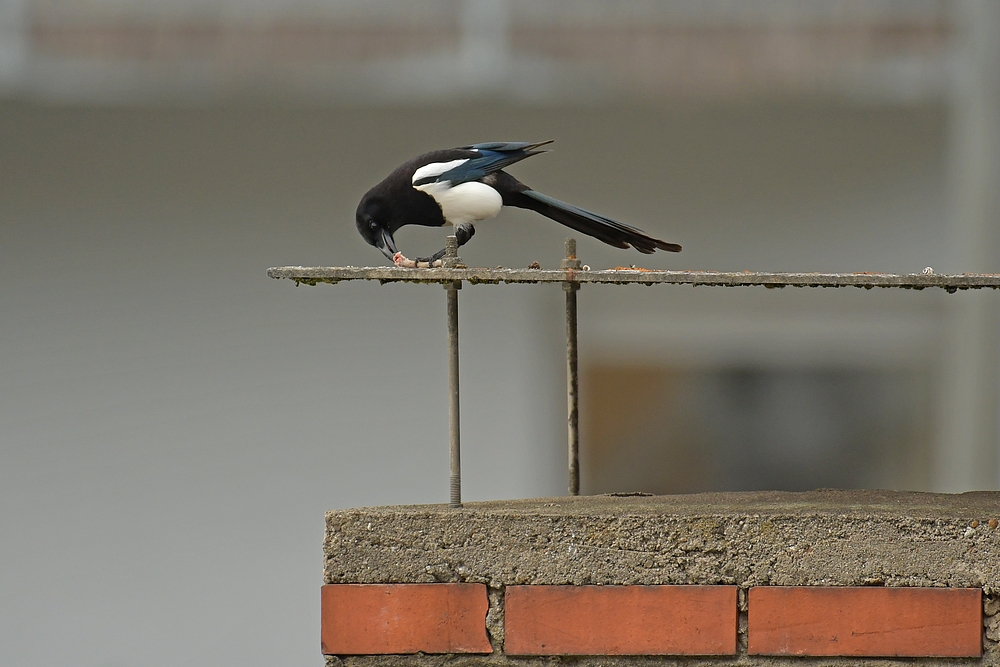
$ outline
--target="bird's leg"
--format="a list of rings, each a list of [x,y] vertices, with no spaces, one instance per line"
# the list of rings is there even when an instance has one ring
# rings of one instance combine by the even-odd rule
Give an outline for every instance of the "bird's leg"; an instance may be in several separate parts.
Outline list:
[[[436,261],[440,261],[444,257],[445,253],[444,249],[439,251],[428,257],[416,258],[415,262],[422,263],[420,262],[432,263]]]
[[[446,253],[446,249],[442,249],[428,257],[420,257],[412,260],[403,256],[401,252],[396,252],[393,257],[393,261],[396,266],[403,268],[438,268],[442,266],[442,260]],[[475,227],[470,223],[463,223],[455,227],[455,235],[457,239],[457,245],[461,246],[468,242],[475,234]]]
[[[457,245],[460,247],[469,241],[475,235],[475,229],[472,223],[462,223],[456,227],[455,234],[457,241]]]
[[[457,245],[460,247],[469,241],[475,235],[475,229],[472,223],[463,223],[455,226],[455,235],[457,239]],[[415,259],[417,263],[425,262],[431,264],[443,258],[446,252],[444,248],[428,257]]]

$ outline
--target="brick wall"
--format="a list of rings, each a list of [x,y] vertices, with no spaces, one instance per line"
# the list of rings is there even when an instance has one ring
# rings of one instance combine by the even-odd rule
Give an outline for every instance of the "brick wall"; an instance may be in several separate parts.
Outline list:
[[[549,664],[552,660],[607,664],[766,664],[813,656],[827,664],[911,664],[1000,665],[1000,493],[952,495],[861,491],[804,493],[704,494],[639,498],[593,497],[471,504],[457,511],[441,506],[371,508],[327,514],[326,583],[322,589],[322,650],[332,664],[443,664],[464,655],[461,664]]]

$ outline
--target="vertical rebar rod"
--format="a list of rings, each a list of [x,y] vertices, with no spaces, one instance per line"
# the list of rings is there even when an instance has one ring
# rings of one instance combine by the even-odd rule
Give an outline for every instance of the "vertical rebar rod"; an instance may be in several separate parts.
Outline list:
[[[451,507],[461,507],[460,412],[459,366],[458,315],[458,289],[461,283],[452,283],[447,286],[448,337],[449,345],[449,427],[450,449],[450,474],[449,478],[450,492],[450,499],[449,503]]]
[[[443,285],[447,293],[448,342],[449,346],[448,364],[449,370],[449,453],[450,462],[449,485],[450,490],[449,507],[462,507],[461,493],[460,413],[459,358],[458,299],[458,291],[462,286],[461,280]],[[461,259],[457,256],[457,238],[449,235],[446,239],[446,253],[442,265],[446,267],[462,267]]]
[[[581,285],[574,281],[567,281],[562,284],[566,294],[566,338],[567,368],[567,418],[568,440],[568,488],[570,495],[579,495],[580,487],[579,454],[578,355],[577,326],[577,294]],[[568,238],[565,245],[566,255],[560,266],[571,275],[573,270],[581,268],[581,263],[576,257],[576,239]]]

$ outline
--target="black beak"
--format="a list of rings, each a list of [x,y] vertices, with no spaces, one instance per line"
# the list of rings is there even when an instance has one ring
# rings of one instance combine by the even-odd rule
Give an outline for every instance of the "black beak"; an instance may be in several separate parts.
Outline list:
[[[394,255],[398,252],[391,234],[386,230],[381,230],[381,237],[377,239],[375,245],[390,261],[394,261]]]

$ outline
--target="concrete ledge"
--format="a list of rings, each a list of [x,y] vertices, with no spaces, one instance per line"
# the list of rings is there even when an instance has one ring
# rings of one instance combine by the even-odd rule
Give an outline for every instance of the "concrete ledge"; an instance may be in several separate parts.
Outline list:
[[[485,624],[494,654],[462,657],[461,665],[538,664],[566,661],[581,665],[821,664],[828,665],[912,665],[915,659],[752,657],[748,651],[748,592],[764,586],[841,586],[982,589],[983,603],[973,621],[967,609],[959,619],[962,631],[969,634],[969,622],[979,623],[983,658],[915,658],[919,664],[1000,665],[1000,529],[1000,493],[985,492],[956,495],[863,491],[819,491],[807,493],[728,493],[675,496],[582,497],[467,504],[462,510],[436,506],[380,507],[328,512],[325,546],[325,583],[409,583],[460,582],[484,584],[490,602]],[[737,586],[737,655],[732,657],[511,657],[503,651],[505,638],[504,595],[509,586],[649,586],[653,585]],[[328,660],[356,665],[443,665],[457,656],[328,656]],[[865,648],[860,655],[903,655],[877,648]],[[893,604],[877,615],[891,625]],[[942,655],[923,649],[919,656]]]

